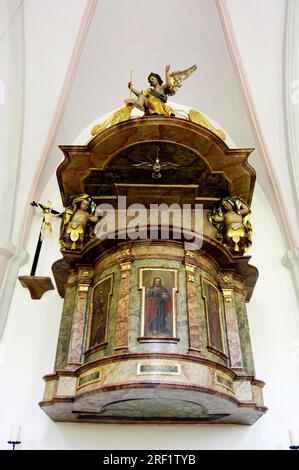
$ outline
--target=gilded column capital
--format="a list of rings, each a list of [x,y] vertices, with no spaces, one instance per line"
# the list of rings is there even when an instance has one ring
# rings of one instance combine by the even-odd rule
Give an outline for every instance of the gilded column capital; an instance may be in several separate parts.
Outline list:
[[[188,282],[194,282],[195,280],[195,269],[196,267],[197,266],[186,263],[185,264],[185,268]]]
[[[122,263],[120,264],[121,270],[122,271],[130,270],[131,268],[132,263],[130,262],[125,262],[127,263]]]
[[[121,264],[125,264],[130,263],[134,261],[134,258],[131,253],[131,248],[123,248],[123,249],[119,251],[118,258],[119,263]]]
[[[93,279],[94,269],[92,266],[85,266],[81,267],[78,267],[77,276],[77,280],[78,286],[81,285],[87,285],[87,286],[91,284]]]
[[[190,250],[186,250],[184,256],[184,264],[195,265],[196,267],[197,263],[197,259],[196,254],[195,252]]]
[[[130,271],[132,263],[130,262],[120,263],[121,273],[121,277],[122,279],[126,279],[128,276],[128,272]]]
[[[244,294],[242,295],[246,295],[246,290],[244,286],[244,283],[242,279],[238,279],[238,275],[237,277],[234,272],[222,272],[218,274],[217,278],[219,285],[224,293],[224,291],[227,291],[238,292]]]
[[[233,290],[232,288],[228,288],[226,289],[222,288],[223,298],[224,296],[224,301],[227,303],[232,303],[233,297]]]
[[[89,285],[85,284],[78,284],[78,291],[81,292],[88,292],[89,289]]]
[[[221,288],[224,289],[233,289],[235,285],[235,280],[233,276],[233,272],[231,271],[229,272],[220,272],[217,277],[218,282]]]

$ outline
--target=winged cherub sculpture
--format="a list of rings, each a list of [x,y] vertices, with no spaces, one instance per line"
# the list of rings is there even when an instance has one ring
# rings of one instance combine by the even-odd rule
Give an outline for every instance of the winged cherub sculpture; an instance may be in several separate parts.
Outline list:
[[[174,116],[174,112],[172,108],[166,105],[168,96],[174,95],[181,86],[183,81],[191,75],[197,68],[195,64],[190,67],[182,71],[170,72],[170,65],[165,66],[165,72],[166,80],[164,85],[160,75],[151,72],[148,77],[148,79],[150,86],[144,90],[139,91],[133,88],[131,80],[128,84],[129,89],[137,96],[137,99],[130,98],[125,101],[127,104],[132,103],[135,107],[144,112],[144,116],[155,115],[159,115]]]

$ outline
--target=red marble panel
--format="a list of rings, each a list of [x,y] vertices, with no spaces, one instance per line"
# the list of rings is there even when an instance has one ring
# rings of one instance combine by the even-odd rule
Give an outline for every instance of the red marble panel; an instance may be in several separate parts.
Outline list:
[[[241,350],[239,335],[237,320],[233,299],[232,294],[226,295],[228,294],[224,293],[224,303],[226,320],[227,334],[231,367],[235,369],[243,369],[242,355]]]
[[[130,265],[127,265],[128,269],[124,269],[125,265],[122,269],[119,289],[118,312],[117,322],[116,341],[115,349],[128,349],[128,328],[129,306],[129,298],[130,276]]]
[[[84,286],[79,286],[77,299],[76,306],[74,314],[72,331],[70,343],[69,352],[68,362],[72,364],[81,364],[82,349],[82,345],[84,336],[84,332],[86,312],[87,297],[88,291],[88,286],[82,285]]]

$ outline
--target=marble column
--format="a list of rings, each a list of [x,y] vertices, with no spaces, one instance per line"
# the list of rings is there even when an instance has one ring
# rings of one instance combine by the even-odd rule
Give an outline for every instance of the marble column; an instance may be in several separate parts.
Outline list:
[[[192,354],[200,354],[200,347],[199,324],[199,309],[195,287],[195,272],[196,266],[185,261],[186,279],[186,289],[187,311],[188,324],[189,334],[189,352]]]
[[[231,368],[236,371],[243,372],[243,364],[241,347],[239,333],[236,310],[235,307],[234,298],[233,279],[229,276],[224,275],[221,280],[220,284],[222,291],[224,302],[224,309],[226,321],[227,336]]]
[[[78,273],[77,281],[78,283],[76,304],[73,317],[72,327],[68,357],[68,366],[76,366],[82,364],[82,359],[84,335],[85,326],[86,322],[87,306],[89,291],[92,280],[93,270],[89,267],[80,267]]]
[[[126,351],[128,348],[128,332],[129,310],[129,301],[130,279],[131,262],[120,263],[121,277],[119,289],[118,310],[117,316],[117,320],[116,343],[115,350]]]

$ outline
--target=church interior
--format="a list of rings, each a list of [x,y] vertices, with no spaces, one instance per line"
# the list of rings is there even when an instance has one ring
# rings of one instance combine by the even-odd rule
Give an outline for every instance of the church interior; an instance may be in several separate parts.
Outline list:
[[[299,416],[297,402],[299,383],[299,163],[299,3],[295,0],[170,0],[146,2],[142,0],[0,0],[0,86],[2,223],[0,229],[0,339],[1,403],[0,446],[19,450],[160,449],[285,450],[299,445]]]

